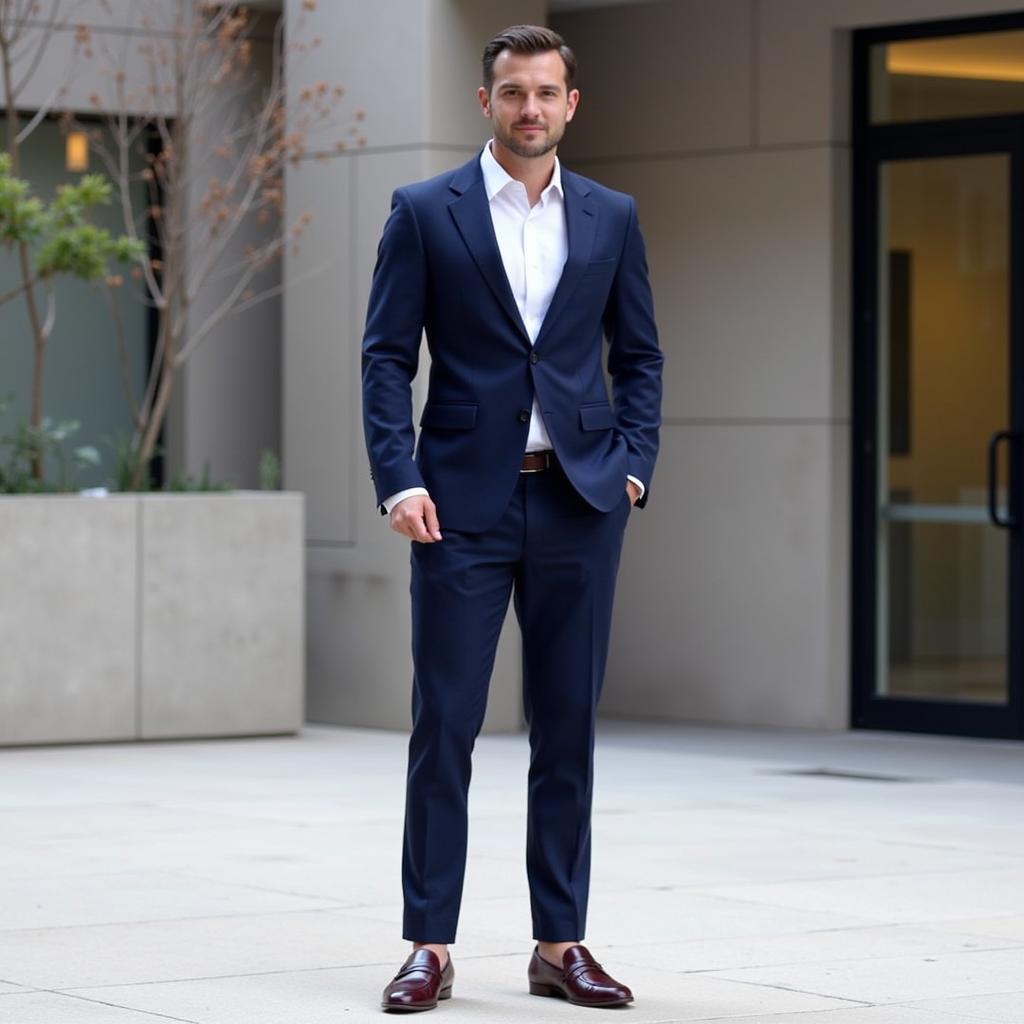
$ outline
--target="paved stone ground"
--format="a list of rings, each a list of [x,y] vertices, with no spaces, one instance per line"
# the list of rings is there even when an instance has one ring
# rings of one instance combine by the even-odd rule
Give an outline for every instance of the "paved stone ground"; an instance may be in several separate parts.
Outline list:
[[[955,1024],[1024,1021],[1024,745],[864,732],[824,734],[603,721],[598,742],[592,890],[586,942],[608,969],[635,989],[633,1006],[604,1012],[526,994],[525,971],[532,944],[523,852],[527,748],[525,736],[482,736],[474,757],[470,858],[458,940],[453,947],[455,994],[429,1020],[557,1022],[620,1016],[635,1023],[732,1020],[762,1024]],[[406,737],[398,733],[310,726],[296,737],[10,749],[0,751],[0,1016],[2,1024],[153,1024],[168,1020],[215,1024],[318,1024],[388,1020],[377,1008],[379,993],[410,948],[400,937],[400,847]],[[867,774],[867,778],[792,773],[819,769]]]

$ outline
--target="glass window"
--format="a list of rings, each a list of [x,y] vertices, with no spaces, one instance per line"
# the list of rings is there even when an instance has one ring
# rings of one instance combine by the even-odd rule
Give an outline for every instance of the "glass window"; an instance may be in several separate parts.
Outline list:
[[[871,47],[870,67],[871,123],[881,123],[926,120],[1024,112],[1024,30],[971,34],[883,43]]]
[[[114,475],[114,453],[105,439],[130,437],[134,426],[126,389],[130,386],[135,403],[141,400],[148,375],[149,315],[144,284],[131,276],[130,267],[111,261],[110,270],[125,277],[123,286],[107,291],[102,284],[88,283],[64,274],[55,279],[56,317],[47,345],[44,384],[44,414],[56,420],[79,420],[82,428],[67,441],[66,450],[85,445],[96,446],[104,463],[97,467],[82,467],[71,478],[76,487],[99,486]],[[33,338],[23,297],[0,305],[0,394],[14,394],[13,402],[0,418],[0,436],[12,433],[17,418],[28,417],[31,405]],[[67,170],[68,150],[57,120],[46,118],[21,145],[21,177],[29,181],[34,195],[47,202],[53,198],[59,185],[79,180],[83,172]],[[115,188],[113,203],[92,208],[87,220],[116,236],[125,232],[122,212]],[[22,281],[17,250],[0,248],[0,294]],[[132,182],[134,209],[144,209],[148,187],[141,179],[144,158],[133,155]],[[94,152],[90,154],[87,171],[109,177],[106,167]],[[46,296],[40,288],[37,297],[45,314]],[[6,129],[6,119],[0,116],[0,130]],[[109,151],[114,145],[109,137],[104,142]]]

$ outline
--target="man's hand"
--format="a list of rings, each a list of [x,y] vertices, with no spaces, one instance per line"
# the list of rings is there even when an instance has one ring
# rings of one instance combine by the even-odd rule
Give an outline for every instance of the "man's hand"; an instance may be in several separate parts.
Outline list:
[[[414,495],[404,499],[392,508],[389,518],[390,525],[393,530],[402,535],[423,543],[431,543],[442,540],[435,505],[429,497],[424,495]]]
[[[631,505],[635,505],[641,493],[639,487],[632,481],[627,481],[626,486],[626,490],[629,495]]]

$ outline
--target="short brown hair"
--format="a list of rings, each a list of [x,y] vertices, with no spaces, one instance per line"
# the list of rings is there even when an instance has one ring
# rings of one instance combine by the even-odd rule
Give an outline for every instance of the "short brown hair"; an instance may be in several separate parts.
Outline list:
[[[529,54],[540,53],[555,50],[561,56],[565,69],[565,78],[567,90],[571,87],[576,72],[577,64],[575,55],[559,34],[546,27],[533,25],[515,25],[505,29],[493,38],[485,47],[482,60],[484,87],[490,92],[493,85],[493,66],[497,57],[506,49],[518,54]]]

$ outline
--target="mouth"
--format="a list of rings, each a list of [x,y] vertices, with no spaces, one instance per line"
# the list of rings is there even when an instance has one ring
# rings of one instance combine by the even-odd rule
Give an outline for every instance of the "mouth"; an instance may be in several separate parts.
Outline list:
[[[515,126],[516,130],[528,132],[539,132],[543,130],[542,126],[536,125],[519,125]]]

